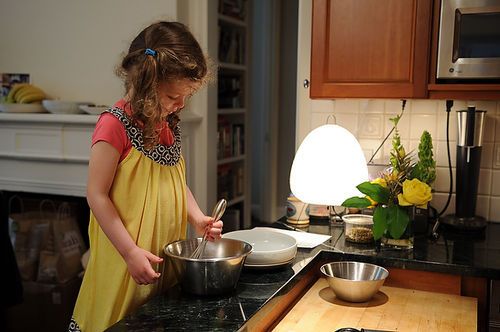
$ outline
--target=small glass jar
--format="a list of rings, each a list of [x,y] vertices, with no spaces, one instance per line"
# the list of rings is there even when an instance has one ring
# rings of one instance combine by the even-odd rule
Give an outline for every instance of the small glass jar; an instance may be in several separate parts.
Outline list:
[[[350,242],[357,243],[371,243],[374,241],[373,234],[373,216],[369,215],[357,214],[349,214],[342,217],[344,224],[344,230],[345,240]]]

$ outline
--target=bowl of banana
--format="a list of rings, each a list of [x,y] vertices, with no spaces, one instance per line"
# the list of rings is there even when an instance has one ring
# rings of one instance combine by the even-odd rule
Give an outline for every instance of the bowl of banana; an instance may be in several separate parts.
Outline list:
[[[46,97],[45,92],[40,88],[32,84],[26,83],[19,83],[12,86],[4,100],[0,104],[0,111],[10,113],[36,113],[47,112],[41,103]]]

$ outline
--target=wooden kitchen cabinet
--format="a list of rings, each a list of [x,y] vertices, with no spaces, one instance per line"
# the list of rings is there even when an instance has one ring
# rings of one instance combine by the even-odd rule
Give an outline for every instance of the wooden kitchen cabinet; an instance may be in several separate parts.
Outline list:
[[[311,68],[311,80],[310,98],[319,98],[360,97],[367,98],[427,98],[428,72],[432,15],[432,0],[313,0]]]

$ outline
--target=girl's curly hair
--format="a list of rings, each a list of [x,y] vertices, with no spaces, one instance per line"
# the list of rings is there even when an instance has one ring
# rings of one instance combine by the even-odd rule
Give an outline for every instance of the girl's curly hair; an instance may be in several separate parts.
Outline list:
[[[127,53],[122,60],[121,64],[117,70],[117,74],[125,81],[125,88],[130,98],[130,104],[132,111],[132,121],[136,124],[141,124],[142,128],[145,148],[150,149],[159,143],[160,125],[161,121],[168,121],[169,126],[174,129],[180,119],[176,113],[169,114],[166,119],[162,118],[160,98],[157,92],[158,85],[163,82],[170,82],[176,80],[186,79],[203,84],[209,75],[208,61],[199,44],[186,26],[181,23],[160,21],[146,28],[133,40]],[[148,47],[156,52],[153,56],[145,53]]]

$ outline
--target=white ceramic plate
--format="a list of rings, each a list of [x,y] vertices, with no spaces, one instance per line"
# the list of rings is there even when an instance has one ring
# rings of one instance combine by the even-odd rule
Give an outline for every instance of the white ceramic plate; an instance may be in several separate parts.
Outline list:
[[[44,108],[51,113],[58,114],[77,114],[83,112],[79,108],[79,104],[89,104],[87,103],[70,101],[56,100],[45,99],[41,102]]]
[[[106,110],[110,108],[106,106],[96,106],[84,105],[80,105],[79,108],[81,110],[88,114],[97,115],[99,115]]]
[[[295,257],[297,250],[297,242],[295,238],[286,234],[267,230],[257,229],[252,229],[250,230],[243,230],[231,232],[222,235],[224,236],[222,237],[244,241],[252,245],[253,249],[252,253],[246,257],[245,266],[253,266],[258,265],[268,267],[273,264],[282,265],[287,263]]]
[[[36,103],[29,104],[13,103],[5,104],[7,103],[0,103],[0,112],[11,113],[47,113],[47,112],[44,107],[40,104]]]
[[[270,264],[248,264],[245,260],[245,262],[244,266],[248,268],[257,269],[268,269],[280,267],[285,266],[293,262],[294,258],[291,259],[283,262],[281,262]]]

